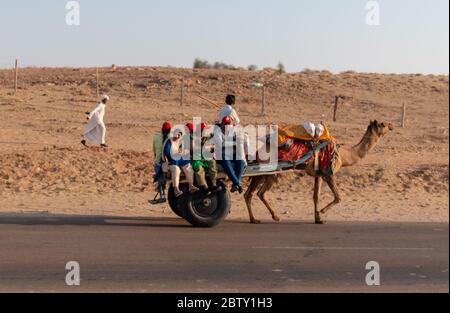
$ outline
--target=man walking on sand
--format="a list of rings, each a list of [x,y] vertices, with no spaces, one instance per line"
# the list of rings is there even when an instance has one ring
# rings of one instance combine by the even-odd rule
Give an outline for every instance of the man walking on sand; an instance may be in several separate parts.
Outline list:
[[[83,135],[83,139],[81,143],[85,146],[89,142],[94,144],[99,145],[103,148],[108,148],[105,141],[106,133],[106,127],[103,120],[105,113],[106,105],[110,98],[106,95],[103,95],[100,100],[100,102],[93,111],[87,113],[89,122],[86,127]]]

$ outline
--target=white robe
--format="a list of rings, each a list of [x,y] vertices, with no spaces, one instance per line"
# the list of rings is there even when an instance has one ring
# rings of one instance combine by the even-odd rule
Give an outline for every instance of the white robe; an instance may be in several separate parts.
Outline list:
[[[106,105],[103,103],[99,103],[94,110],[90,112],[89,118],[89,122],[85,128],[83,139],[94,144],[100,145],[101,144],[105,144],[106,128],[103,120],[104,118]]]

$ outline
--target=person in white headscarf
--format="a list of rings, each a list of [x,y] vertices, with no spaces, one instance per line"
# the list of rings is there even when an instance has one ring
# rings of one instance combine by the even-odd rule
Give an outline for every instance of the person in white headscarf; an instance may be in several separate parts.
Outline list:
[[[104,117],[105,113],[106,105],[110,98],[106,95],[103,95],[100,100],[100,102],[91,112],[87,112],[88,118],[89,123],[86,125],[85,130],[83,135],[83,139],[81,143],[86,146],[87,142],[94,144],[99,145],[103,148],[108,148],[105,141],[106,135],[106,127],[104,123]]]

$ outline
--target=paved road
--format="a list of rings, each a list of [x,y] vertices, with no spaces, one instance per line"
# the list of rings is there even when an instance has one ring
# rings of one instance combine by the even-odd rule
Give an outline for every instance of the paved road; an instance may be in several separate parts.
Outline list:
[[[0,292],[79,292],[83,291],[128,292],[336,292],[449,292],[449,224],[409,224],[332,223],[322,226],[299,222],[278,224],[250,225],[244,222],[230,221],[214,229],[196,229],[177,219],[135,219],[100,217],[0,217]],[[65,285],[65,266],[68,261],[78,261],[81,267],[81,287],[69,287]],[[365,284],[366,264],[370,261],[377,261],[381,267],[381,287],[369,287]]]

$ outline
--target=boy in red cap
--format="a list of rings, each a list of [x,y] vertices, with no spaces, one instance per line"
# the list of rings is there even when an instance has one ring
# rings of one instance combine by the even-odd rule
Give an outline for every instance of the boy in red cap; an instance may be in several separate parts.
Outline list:
[[[207,160],[202,156],[200,160],[194,160],[194,158],[191,158],[191,164],[193,169],[194,169],[196,181],[199,186],[203,192],[208,193],[216,192],[220,190],[220,188],[217,184],[217,178],[218,172],[217,167],[216,160]],[[204,145],[208,139],[206,135],[206,130],[207,126],[204,122],[200,124],[202,136],[201,138],[202,154],[203,154]],[[209,187],[208,182],[206,178],[206,173],[210,179],[211,187]],[[195,131],[193,127],[191,134]],[[188,129],[190,127],[187,125]]]

